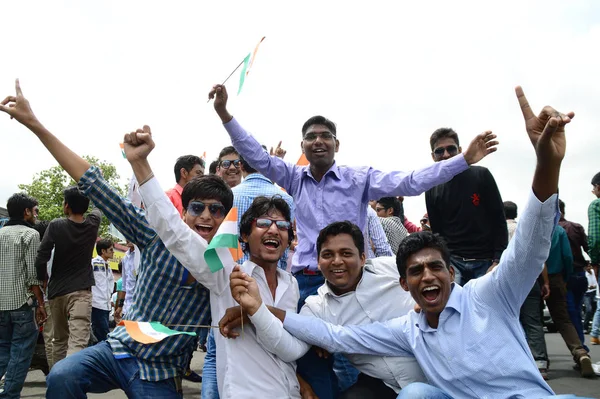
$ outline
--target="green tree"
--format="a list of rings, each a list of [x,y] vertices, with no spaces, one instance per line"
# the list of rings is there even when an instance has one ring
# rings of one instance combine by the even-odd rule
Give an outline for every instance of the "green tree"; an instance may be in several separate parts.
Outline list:
[[[36,198],[39,204],[39,220],[45,220],[49,221],[64,216],[63,209],[63,190],[69,186],[77,184],[64,170],[61,166],[54,166],[54,167],[44,170],[36,174],[30,184],[20,184],[18,187],[28,195]],[[121,195],[125,195],[127,185],[118,183],[120,178],[114,165],[105,161],[101,161],[97,158],[92,156],[83,156],[89,163],[100,168],[106,181],[113,187],[118,190]],[[109,223],[107,218],[103,215],[103,220],[99,232],[100,237],[109,237],[108,230]]]

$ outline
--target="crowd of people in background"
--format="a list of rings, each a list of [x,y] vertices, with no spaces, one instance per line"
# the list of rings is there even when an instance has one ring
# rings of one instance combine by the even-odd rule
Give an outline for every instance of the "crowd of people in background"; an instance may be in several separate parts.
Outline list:
[[[440,127],[430,135],[432,164],[422,170],[383,172],[370,167],[348,167],[335,163],[340,141],[335,123],[320,115],[309,118],[301,128],[302,150],[309,165],[288,163],[281,145],[268,151],[228,112],[226,87],[217,84],[208,94],[231,142],[207,168],[205,159],[194,155],[181,155],[174,164],[175,185],[165,191],[158,182],[147,158],[155,145],[148,125],[124,136],[125,153],[134,173],[138,201],[123,196],[105,181],[100,170],[73,152],[37,120],[17,81],[16,95],[5,98],[0,109],[31,130],[77,184],[64,190],[64,218],[41,223],[36,199],[17,192],[6,202],[10,220],[0,230],[0,373],[4,378],[2,397],[19,398],[42,325],[48,369],[47,398],[85,398],[86,394],[120,389],[133,398],[182,397],[182,379],[202,383],[202,398],[378,398],[549,397],[554,393],[546,382],[551,366],[544,335],[543,309],[545,304],[582,377],[595,377],[585,335],[590,334],[590,345],[600,345],[600,319],[598,269],[600,262],[600,172],[591,178],[593,199],[588,209],[588,228],[566,219],[566,204],[558,198],[558,178],[565,150],[565,127],[575,116],[546,107],[535,116],[519,86],[516,92],[537,161],[526,209],[520,213],[515,202],[504,201],[490,169],[474,164],[497,150],[496,136],[490,130],[476,136],[463,151],[456,131]],[[205,252],[231,209],[236,208],[241,252],[238,260],[214,272],[205,261]],[[175,335],[151,345],[135,341],[120,321],[158,322],[193,334]],[[115,240],[97,235],[103,214],[126,239],[127,251],[119,265],[117,282],[109,261],[114,258]],[[416,226],[405,217],[403,199],[425,193],[426,213]],[[199,347],[206,352],[202,375],[191,369],[192,356]],[[200,327],[218,324],[219,330]]]

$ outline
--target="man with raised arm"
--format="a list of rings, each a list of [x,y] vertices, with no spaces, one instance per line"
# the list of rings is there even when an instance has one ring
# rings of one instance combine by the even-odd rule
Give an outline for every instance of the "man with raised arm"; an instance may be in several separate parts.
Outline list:
[[[461,287],[453,283],[454,272],[450,264],[450,254],[442,239],[429,232],[420,232],[406,238],[399,247],[397,262],[402,289],[409,292],[422,309],[421,313],[411,312],[406,316],[384,322],[355,326],[335,326],[320,319],[287,312],[278,312],[285,329],[295,336],[310,344],[318,345],[331,352],[393,356],[415,356],[431,385],[416,382],[402,389],[398,398],[457,398],[472,397],[505,398],[509,397],[538,398],[552,396],[553,392],[541,376],[532,357],[519,322],[519,309],[541,271],[549,252],[552,233],[558,221],[558,180],[566,145],[564,127],[574,117],[574,113],[562,114],[550,107],[545,107],[537,118],[532,112],[521,88],[517,86],[516,91],[525,121],[527,133],[537,155],[537,163],[527,208],[523,213],[515,235],[494,271]],[[590,357],[583,356],[578,359],[584,375],[594,376]],[[243,282],[248,288],[248,293],[252,295],[252,282],[247,275]],[[257,312],[263,305],[248,310]]]
[[[131,309],[126,316],[127,320],[146,322],[159,322],[165,325],[205,325],[209,315],[209,293],[207,288],[196,281],[168,250],[147,221],[145,213],[107,184],[99,170],[73,152],[39,122],[22,93],[17,80],[15,96],[8,96],[0,104],[0,110],[8,114],[33,132],[70,176],[77,182],[79,188],[107,217],[128,240],[139,247],[141,258],[138,280],[140,286],[135,292]],[[101,393],[120,388],[131,398],[182,398],[181,377],[188,363],[190,352],[186,350],[195,338],[187,334],[175,335],[153,344],[143,344],[134,340],[123,326],[118,326],[108,336],[106,341],[80,351],[55,364],[47,378],[46,397],[50,399],[85,398],[88,392]],[[189,182],[182,191],[183,221],[164,193],[160,191],[172,211],[189,232],[200,237],[204,243],[211,240],[233,203],[233,194],[220,177],[201,176]],[[145,160],[151,149],[148,145],[137,145],[137,135],[150,136],[150,130],[147,126],[126,136],[125,153],[142,187],[147,183],[160,190],[159,186],[147,171]],[[190,327],[184,330],[198,333],[199,327]]]

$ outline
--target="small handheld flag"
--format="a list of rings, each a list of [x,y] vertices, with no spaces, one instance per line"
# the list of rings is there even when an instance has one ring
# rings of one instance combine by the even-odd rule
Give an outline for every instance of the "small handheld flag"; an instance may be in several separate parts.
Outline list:
[[[127,158],[126,157],[124,149],[124,143],[120,143],[119,145],[122,153],[123,158]]]
[[[260,45],[265,38],[266,37],[262,37],[258,44],[256,46],[253,52],[248,54],[244,59],[243,64],[244,65],[241,71],[238,92],[238,96],[241,91],[245,81],[246,76],[248,75],[256,57],[256,54]]]
[[[238,223],[237,225],[238,215],[237,208],[233,207],[227,215],[209,244],[204,254],[205,260],[213,273],[224,268],[224,264],[232,264],[241,258],[241,250],[238,238]]]
[[[184,335],[196,336],[196,332],[185,332],[172,330],[158,322],[142,322],[123,320],[118,324],[125,326],[127,332],[134,340],[143,344],[151,344],[159,342],[168,337],[172,336],[186,334]]]

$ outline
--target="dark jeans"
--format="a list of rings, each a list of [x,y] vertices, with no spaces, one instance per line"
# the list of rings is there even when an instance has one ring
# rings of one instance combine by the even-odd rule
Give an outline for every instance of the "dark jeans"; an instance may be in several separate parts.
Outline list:
[[[339,399],[395,399],[397,396],[396,392],[385,384],[382,380],[377,379],[361,373],[357,377],[357,382],[339,396]]]
[[[584,348],[589,351],[587,347],[585,347],[585,340],[582,319],[582,312],[583,298],[588,288],[587,278],[584,271],[576,272],[569,278],[567,285],[567,307],[570,319],[574,326]]]
[[[567,292],[562,273],[549,274],[550,292],[550,296],[546,299],[546,303],[553,321],[557,329],[560,333],[566,345],[571,352],[576,363],[579,363],[579,358],[588,354],[579,338],[575,328],[572,323],[567,310]]]
[[[593,292],[588,292],[584,295],[585,315],[583,324],[584,330],[590,330],[591,328],[590,323],[592,322],[596,308],[596,300],[595,296],[597,291],[591,291]]]
[[[109,315],[110,311],[106,310],[103,310],[92,307],[91,320],[92,318],[92,332],[97,341],[98,342],[105,341],[109,332]]]
[[[0,395],[3,398],[19,398],[34,352],[38,334],[38,329],[35,321],[34,308],[26,304],[16,310],[6,311],[0,311],[0,376],[5,375],[4,393]]]
[[[487,270],[492,264],[492,260],[486,259],[465,259],[459,256],[451,255],[451,262],[454,267],[455,273],[455,282],[463,287],[469,280],[478,278],[486,274]]]
[[[202,376],[201,399],[219,399],[216,365],[216,349],[213,329],[210,329],[207,340],[207,351],[204,362]]]
[[[55,364],[46,380],[47,386],[46,399],[54,399],[87,398],[86,393],[103,393],[116,389],[122,389],[129,398],[183,398],[180,377],[159,381],[149,381],[141,380],[139,376],[139,367],[135,358],[115,359],[109,344],[105,341],[71,355]]]
[[[537,280],[532,289],[526,298],[520,310],[520,322],[524,330],[530,350],[539,368],[547,368],[548,355],[544,336],[542,312],[542,305],[541,288]]]

